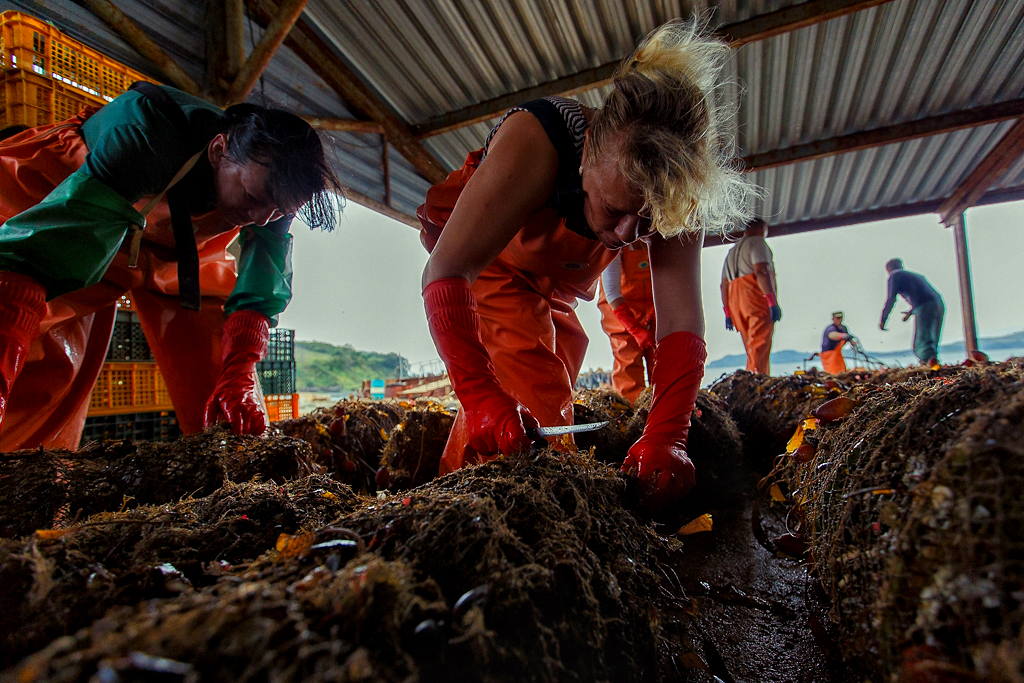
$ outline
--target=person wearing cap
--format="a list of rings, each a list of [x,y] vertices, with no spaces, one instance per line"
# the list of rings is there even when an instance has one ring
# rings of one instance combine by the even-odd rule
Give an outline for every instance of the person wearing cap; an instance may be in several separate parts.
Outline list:
[[[882,313],[879,328],[886,332],[886,324],[897,297],[902,296],[911,306],[911,310],[903,314],[903,322],[907,321],[911,315],[915,317],[913,348],[916,357],[925,365],[931,367],[938,365],[938,348],[945,310],[943,301],[941,296],[924,276],[904,269],[902,259],[894,258],[886,263],[886,269],[889,274],[887,289],[888,295]]]
[[[825,329],[822,339],[820,355],[824,371],[831,374],[838,374],[845,372],[847,368],[842,353],[843,346],[848,342],[852,342],[854,338],[843,324],[844,315],[842,311],[834,311],[832,315],[832,323]]]
[[[770,356],[774,325],[783,317],[776,295],[776,279],[772,253],[766,241],[768,226],[763,220],[755,219],[746,226],[743,235],[729,251],[723,265],[721,284],[721,293],[727,330],[735,330],[740,333],[747,355],[746,370],[770,375]]]

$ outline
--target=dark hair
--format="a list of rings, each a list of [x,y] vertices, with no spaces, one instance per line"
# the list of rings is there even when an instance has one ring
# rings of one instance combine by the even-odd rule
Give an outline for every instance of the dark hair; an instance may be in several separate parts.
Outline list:
[[[904,265],[902,260],[898,258],[893,258],[886,263],[886,267],[887,271],[891,271],[901,269],[903,269]]]
[[[295,115],[284,111],[246,103],[229,107],[226,111],[227,156],[235,162],[252,161],[269,167],[266,184],[267,193],[279,207],[303,207],[297,212],[310,227],[331,231],[336,225],[336,213],[339,206],[333,194],[344,196],[342,185],[328,164],[319,135],[307,122]]]
[[[5,140],[15,135],[28,129],[28,125],[18,124],[14,124],[1,129],[0,130],[0,140]]]

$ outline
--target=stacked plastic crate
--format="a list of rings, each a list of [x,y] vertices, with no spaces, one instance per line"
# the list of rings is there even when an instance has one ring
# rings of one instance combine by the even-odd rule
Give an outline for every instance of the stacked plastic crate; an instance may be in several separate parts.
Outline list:
[[[0,128],[15,125],[37,126],[59,122],[76,114],[86,105],[101,106],[126,90],[135,80],[150,80],[143,75],[101,54],[35,17],[16,11],[0,12]]]
[[[167,387],[156,363],[137,316],[128,297],[122,297],[118,305],[114,329],[104,365],[93,389],[81,442],[106,439],[124,439],[158,441],[170,441],[181,435]]]
[[[271,330],[267,356],[257,366],[257,372],[264,395],[268,415],[271,421],[290,419],[298,416],[298,395],[295,391],[295,383],[296,368],[294,354],[294,329],[275,328]]]

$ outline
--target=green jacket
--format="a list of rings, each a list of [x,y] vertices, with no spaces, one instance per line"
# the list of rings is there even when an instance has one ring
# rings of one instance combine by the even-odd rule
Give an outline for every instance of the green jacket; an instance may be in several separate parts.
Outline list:
[[[35,278],[46,288],[48,299],[95,284],[102,278],[132,225],[143,225],[143,218],[132,206],[143,197],[162,192],[175,174],[197,150],[184,141],[172,123],[142,94],[128,90],[87,119],[80,129],[89,150],[83,165],[53,190],[43,201],[0,225],[0,270],[19,272]],[[288,232],[288,218],[263,226],[249,225],[242,229],[237,282],[225,305],[225,313],[249,309],[263,313],[276,325],[277,315],[284,310],[291,298],[291,257],[292,239]],[[208,141],[222,129],[223,112],[212,104],[170,87],[163,88],[183,109],[196,141]],[[194,169],[181,181],[188,191],[190,211],[195,214],[214,209],[213,172],[204,155]]]

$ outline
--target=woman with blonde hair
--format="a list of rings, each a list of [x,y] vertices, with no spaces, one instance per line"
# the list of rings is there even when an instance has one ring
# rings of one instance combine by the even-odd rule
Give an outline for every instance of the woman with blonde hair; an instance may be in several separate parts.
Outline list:
[[[511,109],[492,130],[482,150],[470,153],[464,165],[429,190],[418,214],[424,228],[420,236],[431,254],[423,275],[423,293],[430,331],[462,405],[442,460],[441,473],[530,446],[530,427],[572,424],[572,389],[589,342],[574,312],[577,299],[593,299],[600,274],[622,247],[640,240],[648,243],[657,318],[654,400],[643,435],[630,449],[623,468],[639,476],[644,503],[654,512],[679,498],[693,486],[695,472],[686,452],[687,433],[706,355],[700,287],[700,254],[704,231],[720,232],[747,219],[747,199],[753,190],[732,165],[732,149],[723,129],[732,109],[724,103],[720,73],[730,49],[704,33],[697,21],[675,21],[653,30],[616,72],[613,89],[599,111],[558,96],[536,100]]]

